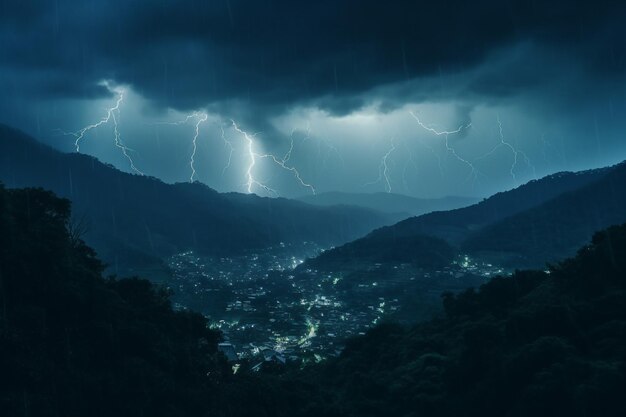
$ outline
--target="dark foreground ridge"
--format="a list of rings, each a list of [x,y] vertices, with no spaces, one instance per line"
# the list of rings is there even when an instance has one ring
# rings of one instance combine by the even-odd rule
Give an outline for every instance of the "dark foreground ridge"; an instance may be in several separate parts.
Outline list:
[[[8,190],[0,188],[0,406],[2,416],[88,416],[189,415],[205,408],[206,392],[210,392],[225,363],[215,351],[220,334],[206,328],[205,318],[198,314],[172,311],[166,292],[141,279],[105,279],[101,276],[102,266],[92,251],[73,232],[69,224],[70,210],[69,201],[57,198],[52,193],[35,189]]]
[[[340,357],[303,369],[268,369],[254,374],[244,364],[236,376],[216,347],[220,334],[207,329],[204,317],[193,313],[172,311],[167,293],[142,279],[106,279],[101,276],[102,265],[71,227],[69,202],[39,189],[0,190],[0,407],[3,416],[479,416],[622,416],[626,414],[626,271],[626,225],[612,227],[595,235],[591,244],[580,250],[577,256],[546,271],[525,271],[497,278],[478,289],[444,297],[444,317],[408,328],[388,323],[350,341]]]

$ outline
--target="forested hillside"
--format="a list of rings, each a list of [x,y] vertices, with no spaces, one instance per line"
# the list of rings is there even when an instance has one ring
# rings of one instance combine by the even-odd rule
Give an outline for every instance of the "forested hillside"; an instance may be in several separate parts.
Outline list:
[[[7,190],[0,187],[0,408],[2,416],[197,416],[211,404],[211,389],[230,370],[216,348],[219,334],[207,328],[203,316],[193,313],[172,311],[167,292],[141,279],[106,279],[101,276],[102,264],[71,229],[69,202],[43,190],[33,189]]]
[[[204,318],[191,312],[173,312],[166,292],[141,279],[106,279],[101,276],[102,265],[71,227],[69,202],[38,189],[0,190],[0,406],[5,416],[113,415],[126,416],[435,416],[623,416],[626,412],[626,259],[626,225],[612,227],[595,235],[591,244],[581,249],[577,256],[543,271],[520,271],[509,277],[497,277],[478,289],[444,297],[445,316],[407,328],[390,323],[377,326],[362,337],[351,338],[340,357],[308,367],[268,368],[258,373],[251,372],[245,360],[236,376],[216,348],[220,334],[208,329]]]
[[[595,235],[592,244],[581,249],[576,257],[552,267],[548,272],[534,271],[518,271],[511,277],[495,278],[478,289],[444,297],[445,317],[406,329],[389,323],[376,328],[363,337],[353,339],[339,358],[325,365],[291,375],[288,383],[301,405],[293,415],[310,416],[507,416],[624,416],[626,412],[626,225],[610,228]]]

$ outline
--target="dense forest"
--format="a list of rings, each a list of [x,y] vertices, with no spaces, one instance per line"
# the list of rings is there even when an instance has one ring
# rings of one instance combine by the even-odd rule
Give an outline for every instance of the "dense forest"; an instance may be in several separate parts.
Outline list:
[[[202,315],[172,310],[168,291],[139,278],[119,279],[102,276],[103,265],[80,239],[80,232],[71,221],[69,202],[41,189],[0,189],[0,408],[5,416],[209,416],[519,416],[523,415],[626,416],[626,230],[626,225],[612,227],[596,234],[591,244],[581,249],[577,256],[541,271],[519,271],[510,277],[497,277],[478,289],[443,296],[444,316],[408,328],[386,322],[349,342],[340,357],[306,367],[267,368],[259,373],[251,372],[244,363],[237,375],[216,348],[221,334],[209,329]]]
[[[70,203],[40,189],[0,190],[0,408],[3,416],[160,416],[195,415],[206,408],[207,396],[227,365],[221,356],[216,354],[220,334],[206,328],[205,318],[198,314],[172,311],[166,291],[154,287],[149,281],[138,279],[106,279],[101,276],[103,266],[95,257],[93,251],[82,242],[70,223]]]

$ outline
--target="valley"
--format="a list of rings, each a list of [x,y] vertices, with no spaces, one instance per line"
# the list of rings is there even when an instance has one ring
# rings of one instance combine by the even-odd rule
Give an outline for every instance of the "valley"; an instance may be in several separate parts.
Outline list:
[[[254,361],[264,352],[270,350],[278,354],[281,360],[300,362],[317,361],[340,354],[347,338],[361,335],[382,321],[391,320],[407,323],[426,320],[441,313],[441,295],[445,292],[456,292],[485,283],[494,275],[509,273],[499,267],[474,260],[465,255],[459,255],[452,263],[439,269],[420,268],[407,263],[367,265],[363,270],[343,271],[323,271],[310,268],[304,263],[305,259],[319,254],[323,249],[310,241],[299,245],[284,244],[235,257],[209,258],[190,252],[181,253],[168,258],[167,263],[173,274],[169,287],[173,292],[174,308],[189,309],[203,313],[212,327],[222,331],[227,342],[232,344],[240,359]]]
[[[623,125],[626,108],[626,1],[449,1],[135,0],[0,0],[0,417],[625,417],[626,411],[626,143]]]

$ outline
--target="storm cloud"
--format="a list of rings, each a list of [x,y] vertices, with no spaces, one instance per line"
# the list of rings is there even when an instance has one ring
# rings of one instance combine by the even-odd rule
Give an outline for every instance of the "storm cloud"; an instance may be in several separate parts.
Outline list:
[[[520,106],[539,113],[554,112],[554,119],[580,116],[590,102],[610,101],[617,112],[623,108],[626,61],[626,4],[618,1],[495,1],[340,0],[297,1],[283,0],[225,0],[209,1],[175,0],[101,1],[39,0],[22,1],[0,0],[0,106],[4,121],[27,125],[24,113],[55,100],[111,98],[111,92],[100,83],[104,79],[128,86],[143,99],[148,112],[206,110],[224,117],[241,119],[252,129],[266,132],[261,138],[269,143],[280,136],[274,120],[301,108],[317,109],[332,117],[341,117],[372,107],[382,115],[401,109],[409,103],[449,103],[455,108],[450,118],[453,125],[471,123],[471,115],[482,106]]]
[[[237,101],[279,108],[313,100],[332,111],[347,112],[362,105],[364,101],[349,99],[379,86],[441,74],[463,73],[484,63],[495,51],[526,41],[567,52],[590,77],[622,77],[625,65],[624,7],[615,1],[599,1],[586,4],[568,1],[455,1],[435,2],[359,0],[298,2],[288,0],[158,1],[3,1],[0,13],[3,79],[10,82],[11,72],[21,91],[45,97],[98,95],[107,92],[96,85],[99,80],[110,79],[133,86],[136,91],[157,104],[182,109],[191,109],[222,102]],[[499,74],[476,80],[467,89],[481,95],[509,95],[543,81],[541,71],[520,68],[517,74]],[[552,78],[551,68],[544,68],[546,77]],[[542,67],[541,62],[531,62],[529,66]]]

